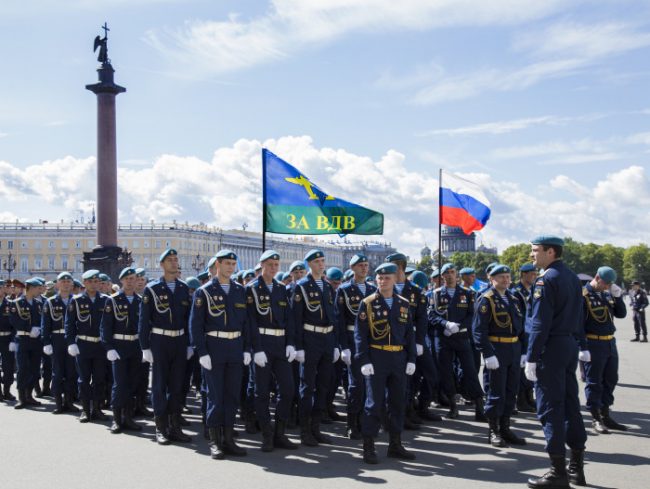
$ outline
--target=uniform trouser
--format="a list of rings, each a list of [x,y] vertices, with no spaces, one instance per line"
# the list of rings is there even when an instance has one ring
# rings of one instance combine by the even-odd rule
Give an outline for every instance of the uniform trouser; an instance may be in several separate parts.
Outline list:
[[[407,360],[406,351],[392,352],[380,350],[370,350],[370,361],[374,369],[374,375],[365,377],[366,399],[361,424],[361,429],[363,436],[374,437],[379,433],[382,412],[387,400],[388,424],[390,433],[395,435],[402,432],[404,421],[407,378],[405,371]]]
[[[242,375],[243,365],[241,361],[222,363],[217,363],[220,359],[215,355],[210,355],[213,362],[211,371],[203,369],[203,374],[207,388],[206,425],[211,428],[216,428],[221,426],[228,427],[234,426],[238,406]]]
[[[41,352],[41,364],[40,377],[46,382],[51,381],[53,376],[53,363],[51,357]]]
[[[38,381],[41,356],[42,352],[42,342],[38,339],[32,338],[25,336],[17,336],[16,360],[17,364],[17,386],[18,390],[32,390]]]
[[[520,370],[521,344],[518,342],[512,344],[504,343],[492,343],[499,363],[499,369],[490,370],[486,369],[488,377],[487,401],[485,405],[485,412],[487,417],[493,418],[511,414],[515,405],[519,386]]]
[[[289,417],[291,405],[293,401],[294,389],[294,380],[291,365],[287,360],[283,350],[274,352],[265,350],[268,362],[263,369],[255,364],[253,368],[255,375],[255,411],[257,419],[262,425],[270,423],[271,420],[269,408],[270,400],[270,393],[274,380],[277,384],[277,398],[275,414],[276,419],[283,421],[287,421]]]
[[[187,359],[187,339],[184,335],[177,337],[171,337],[155,334],[151,334],[151,347],[154,361],[152,365],[152,403],[155,416],[162,416],[170,414],[180,414],[182,409],[183,389],[183,384]]]
[[[573,336],[549,336],[545,348],[537,364],[537,381],[535,385],[535,391],[537,403],[537,416],[541,423],[546,440],[546,450],[550,455],[565,456],[566,452],[566,445],[575,450],[585,449],[586,433],[581,413],[576,374],[578,351],[578,344]]]
[[[321,415],[325,408],[332,377],[334,340],[333,333],[324,334],[305,332],[304,337],[305,362],[300,366],[300,397],[299,412],[302,419]]]
[[[63,334],[52,334],[52,343],[53,353],[51,357],[53,369],[52,382],[52,393],[56,396],[65,394],[72,397],[74,394],[78,381],[78,376],[74,357],[68,355],[67,346]]]
[[[191,387],[192,383],[200,385],[200,366],[197,355],[193,355],[187,362],[184,379],[183,386],[183,400],[181,404],[186,405],[187,400],[187,396]],[[199,379],[197,382],[197,374]]]
[[[252,362],[247,366],[243,366],[243,375],[241,381],[241,408],[245,416],[253,416],[255,412],[255,376],[254,363]]]
[[[78,382],[81,401],[93,401],[97,403],[104,398],[105,392],[106,371],[108,367],[108,362],[106,359],[106,353],[101,343],[93,343],[79,340],[77,344],[80,352],[76,357],[76,363],[78,375]]]
[[[1,382],[0,383],[4,386],[9,386],[14,382],[15,360],[15,353],[9,351],[9,344],[11,340],[9,336],[4,337],[0,337],[0,359],[2,370],[2,374],[0,378]]]
[[[588,349],[591,355],[591,361],[584,363],[584,368],[586,380],[585,392],[586,400],[586,405],[589,410],[612,406],[614,400],[613,392],[618,381],[618,371],[619,359],[615,339],[607,341],[595,340],[587,339]]]
[[[136,374],[137,378],[136,397],[141,398],[146,398],[147,392],[149,386],[150,368],[150,363],[142,361],[142,357],[141,359],[140,366]]]
[[[647,330],[646,321],[645,310],[638,311],[634,311],[633,316],[634,328],[636,336],[639,336],[642,332],[643,336],[647,336]]]
[[[119,409],[127,407],[128,403],[136,394],[138,386],[138,372],[139,374],[142,355],[139,345],[126,345],[122,347],[118,345],[116,349],[121,359],[112,362],[112,371],[113,381],[111,393],[111,406],[113,410]]]
[[[365,388],[363,376],[361,373],[361,363],[356,357],[356,349],[353,345],[351,348],[351,365],[347,367],[348,380],[347,397],[347,413],[352,414],[357,414],[361,412],[364,404]],[[348,344],[354,345],[354,338],[352,332],[348,332]]]
[[[326,407],[333,403],[334,400],[339,387],[342,383],[345,365],[340,359],[333,364],[330,382],[330,386],[327,394]]]
[[[414,376],[409,377],[407,384],[407,399],[410,404],[413,400],[418,393],[420,406],[428,406],[432,400],[433,394],[433,390],[437,388],[438,380],[438,374],[432,352],[428,346],[424,344],[423,354],[416,358],[416,370],[417,378]]]
[[[482,396],[483,392],[479,383],[478,378],[477,370],[474,363],[473,355],[469,341],[465,333],[458,333],[449,338],[442,338],[436,335],[435,340],[436,352],[440,369],[440,380],[443,390],[449,399],[453,399],[456,394],[456,389],[454,372],[453,368],[454,356],[457,358],[462,370],[462,387],[464,392],[468,395],[470,399],[475,399]],[[464,336],[456,336],[460,334]]]

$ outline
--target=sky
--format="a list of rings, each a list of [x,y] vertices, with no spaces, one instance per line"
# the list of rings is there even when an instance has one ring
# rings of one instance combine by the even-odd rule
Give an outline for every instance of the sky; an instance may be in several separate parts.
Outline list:
[[[387,241],[413,257],[425,243],[436,247],[438,169],[454,172],[480,184],[491,202],[493,215],[477,241],[501,249],[540,234],[558,234],[582,241],[626,246],[650,240],[650,2],[646,0],[310,0],[66,0],[4,0],[0,5],[0,200],[0,222],[70,220],[89,215],[95,199],[96,101],[84,85],[96,82],[97,61],[92,42],[105,21],[109,26],[108,54],[116,71],[114,80],[128,90],[117,97],[119,222],[202,222],[226,228],[261,230],[261,147],[265,147],[296,166],[327,193],[385,213],[385,235],[353,238]]]

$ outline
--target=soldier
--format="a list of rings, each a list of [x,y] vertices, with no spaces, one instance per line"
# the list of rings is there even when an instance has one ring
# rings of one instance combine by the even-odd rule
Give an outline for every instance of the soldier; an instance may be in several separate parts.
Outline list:
[[[326,410],[323,414],[322,420],[323,424],[330,424],[334,421],[340,421],[344,419],[336,410],[334,403],[335,398],[343,379],[344,363],[340,359],[334,364],[331,382],[327,397],[326,406]],[[336,267],[331,267],[326,270],[325,279],[333,288],[335,295],[342,282],[343,271]],[[337,331],[337,336],[340,342],[340,337],[343,333],[342,329],[341,331]],[[339,343],[339,349],[341,350]]]
[[[514,286],[512,290],[522,300],[526,310],[525,321],[525,332],[526,338],[530,331],[530,318],[532,295],[532,290],[537,274],[537,270],[533,264],[528,263],[520,266],[520,280]],[[536,413],[536,407],[533,390],[533,385],[526,377],[522,369],[520,380],[519,390],[517,398],[517,411]]]
[[[233,434],[242,377],[242,362],[247,365],[251,362],[251,356],[248,350],[248,321],[246,311],[246,300],[244,287],[230,279],[237,265],[237,255],[229,250],[221,250],[216,255],[216,274],[211,281],[195,292],[190,319],[191,344],[199,357],[207,390],[207,411],[206,422],[209,432],[209,442],[211,457],[215,459],[223,459],[226,455],[245,456],[247,451],[236,444]]]
[[[40,338],[41,304],[36,298],[39,294],[41,282],[34,278],[25,281],[25,294],[13,301],[10,311],[10,321],[16,337],[17,387],[19,400],[14,409],[22,409],[28,406],[38,406],[42,404],[33,398],[32,392],[38,382],[40,364],[42,352],[42,343]]]
[[[138,334],[144,360],[152,365],[152,396],[156,429],[156,442],[161,445],[168,445],[171,441],[182,442],[190,442],[191,438],[181,431],[182,398],[183,384],[187,360],[194,354],[188,343],[188,323],[191,301],[187,285],[177,278],[179,264],[177,250],[169,248],[159,256],[159,263],[164,275],[159,279],[153,281],[146,286],[140,307]]]
[[[120,292],[113,294],[107,298],[102,318],[100,329],[101,341],[106,351],[107,360],[112,363],[113,381],[111,399],[111,405],[113,412],[113,421],[109,431],[114,434],[118,434],[125,430],[133,430],[138,431],[142,428],[133,421],[133,413],[135,409],[134,399],[137,393],[138,377],[142,362],[142,353],[138,340],[138,318],[141,299],[135,292],[135,287],[137,280],[137,274],[135,268],[127,267],[119,273],[119,279],[123,285]]]
[[[56,283],[57,294],[46,300],[43,309],[41,326],[43,342],[43,352],[52,358],[53,370],[53,378],[52,389],[55,401],[55,408],[52,414],[59,414],[67,411],[72,412],[79,412],[73,403],[78,378],[74,358],[68,354],[65,336],[65,315],[72,296],[73,278],[69,272],[63,272],[58,275]]]
[[[639,281],[632,281],[632,290],[630,294],[631,304],[634,316],[633,315],[635,333],[635,337],[630,341],[635,342],[639,342],[639,338],[640,334],[643,333],[643,338],[640,342],[648,342],[645,310],[649,304],[648,298],[645,291],[641,289]]]
[[[379,430],[382,410],[387,401],[389,442],[387,456],[407,460],[415,460],[415,455],[404,448],[401,442],[401,433],[404,425],[406,386],[408,378],[413,375],[416,369],[416,351],[415,334],[411,316],[409,300],[397,294],[395,288],[398,266],[392,263],[383,263],[375,271],[377,280],[378,290],[363,299],[360,304],[355,324],[355,356],[361,365],[361,373],[365,377],[366,395],[365,406],[361,423],[363,439],[363,460],[369,464],[378,464],[374,442]]]
[[[268,250],[261,255],[259,262],[262,266],[262,274],[246,288],[247,311],[254,357],[254,380],[255,412],[261,427],[263,439],[262,451],[271,451],[276,447],[296,450],[297,446],[287,438],[285,433],[294,394],[294,381],[291,363],[296,357],[293,321],[286,288],[272,277],[280,265],[280,255],[272,250]],[[274,380],[277,385],[277,397],[275,415],[275,428],[272,427],[269,409],[271,387]]]
[[[15,360],[16,342],[10,319],[11,309],[11,302],[6,296],[7,288],[4,281],[0,279],[0,361],[2,369],[2,375],[0,378],[2,390],[0,397],[6,401],[14,401],[15,397],[11,394],[10,389],[14,380]]]
[[[541,236],[533,239],[531,256],[535,266],[545,270],[535,281],[532,303],[532,323],[528,346],[525,374],[529,380],[535,382],[535,391],[537,402],[537,415],[541,422],[546,440],[546,450],[552,462],[551,470],[539,478],[532,478],[527,481],[530,488],[569,488],[569,480],[577,484],[584,485],[584,456],[586,433],[581,413],[576,374],[578,355],[578,343],[576,339],[583,320],[583,300],[580,280],[562,261],[564,241],[556,236]],[[566,443],[571,449],[571,457],[568,472],[565,464]]]
[[[324,280],[325,264],[325,254],[321,250],[313,249],[304,256],[311,272],[297,282],[293,298],[293,310],[296,335],[297,360],[301,363],[300,370],[300,396],[299,413],[301,433],[301,443],[307,446],[315,446],[320,443],[332,444],[331,438],[320,431],[320,423],[326,404],[327,393],[331,382],[333,363],[339,360],[338,336],[334,326],[336,320],[334,309],[334,292],[330,284]]]
[[[147,394],[149,382],[149,378],[150,364],[142,359],[137,375],[135,401],[134,416],[141,416],[146,418],[150,418],[154,415],[147,407]],[[142,299],[147,282],[146,271],[144,268],[140,267],[135,269],[136,273],[135,288],[135,293]]]
[[[354,328],[361,301],[376,291],[375,287],[366,283],[369,267],[368,258],[362,254],[355,254],[350,260],[349,265],[352,272],[352,278],[339,287],[336,292],[336,315],[338,322],[341,358],[347,367],[348,375],[347,410],[347,428],[346,433],[349,438],[357,440],[361,439],[361,417],[363,408],[364,392],[363,377],[360,370],[361,365],[355,356],[356,352],[354,340]]]
[[[210,279],[210,274],[207,269],[206,270],[198,274],[196,278],[198,279],[201,285],[203,285],[209,281]]]
[[[289,272],[292,278],[292,282],[287,285],[287,290],[289,294],[289,298],[292,299],[292,297],[298,282],[307,274],[305,263],[302,261],[294,261],[289,268]]]
[[[473,286],[476,280],[476,273],[474,268],[468,267],[463,267],[459,272],[462,287],[473,290]]]
[[[510,284],[510,268],[504,265],[497,265],[491,269],[490,276],[491,287],[479,299],[472,326],[474,341],[484,358],[488,377],[487,400],[485,411],[489,424],[488,442],[495,447],[502,447],[509,443],[515,445],[525,445],[526,441],[513,433],[510,429],[510,417],[513,410],[518,389],[521,365],[526,363],[522,350],[525,346],[524,325],[525,305],[507,289]]]

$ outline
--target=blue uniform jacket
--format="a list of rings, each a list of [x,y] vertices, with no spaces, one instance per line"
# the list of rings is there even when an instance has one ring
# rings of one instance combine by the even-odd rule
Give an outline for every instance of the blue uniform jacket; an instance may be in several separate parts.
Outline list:
[[[271,292],[261,276],[246,285],[246,295],[247,311],[252,348],[254,352],[264,351],[270,346],[278,348],[280,343],[285,347],[288,345],[295,346],[295,329],[286,286],[273,279],[273,283]],[[281,329],[285,331],[284,337],[269,336],[260,334],[260,328],[271,329]],[[282,343],[277,339],[282,338]]]
[[[308,274],[298,282],[294,292],[292,309],[294,318],[296,349],[300,350],[304,349],[304,324],[308,324],[321,327],[335,326],[336,322],[336,318],[334,308],[335,294],[333,288],[327,281],[323,279],[323,289],[322,291],[315,281],[312,275]],[[335,327],[334,333],[336,345],[338,342],[338,332]]]
[[[186,283],[176,278],[174,293],[169,289],[163,277],[147,285],[144,290],[140,307],[138,330],[140,345],[143,350],[150,349],[151,344],[150,337],[152,328],[159,328],[169,330],[183,330],[187,338],[191,300],[189,289]]]
[[[638,289],[640,290],[634,291],[635,290],[630,291],[630,296],[631,306],[634,311],[641,311],[648,307],[649,303],[647,295],[642,289]]]
[[[533,363],[537,363],[550,336],[573,336],[577,338],[583,325],[583,310],[582,287],[577,275],[566,266],[562,260],[556,260],[538,277],[535,283],[532,302],[532,321],[528,344],[527,361]]]
[[[61,296],[57,293],[56,295],[46,300],[42,308],[41,329],[41,335],[44,346],[51,345],[52,343],[52,331],[63,330],[65,329],[65,318],[67,307]],[[70,302],[71,296],[67,301]]]
[[[475,304],[475,292],[458,285],[457,285],[452,299],[444,287],[436,288],[432,295],[431,305],[428,311],[428,316],[429,324],[434,328],[435,334],[442,338],[446,338],[443,334],[448,321],[455,322],[460,324],[460,333],[465,330],[469,333],[471,331]]]
[[[30,305],[24,295],[13,301],[10,308],[10,320],[12,327],[15,332],[30,332],[32,327],[40,327],[41,319],[41,302],[36,299],[33,299]]]
[[[69,302],[67,312],[65,318],[65,338],[68,345],[75,343],[77,335],[96,337],[100,337],[100,324],[107,296],[96,292],[94,303],[86,292],[84,293],[73,296]]]
[[[414,323],[415,331],[415,343],[422,345],[424,345],[428,327],[427,312],[427,300],[423,292],[420,288],[410,281],[406,279],[403,289],[399,295],[408,300],[409,304],[412,321]]]
[[[615,298],[608,292],[598,292],[594,291],[591,285],[587,284],[583,289],[584,325],[584,329],[579,336],[580,350],[587,350],[586,334],[591,334],[601,336],[613,335],[616,330],[613,321],[613,317],[619,318],[623,318],[627,315],[627,310],[622,297]]]
[[[365,295],[359,288],[353,279],[340,285],[336,292],[335,309],[339,334],[339,338],[341,349],[350,349],[353,345],[349,344],[348,337],[354,333],[346,330],[350,325],[354,327],[360,304],[362,300],[377,291],[376,287],[366,282],[365,287]]]
[[[407,354],[407,362],[414,363],[416,358],[416,345],[409,300],[394,293],[391,309],[378,291],[362,300],[359,309],[359,313],[356,318],[354,335],[356,351],[355,357],[363,365],[370,363],[370,355],[371,345],[402,345]]]
[[[506,290],[507,304],[495,289],[491,288],[484,293],[479,300],[473,321],[472,328],[474,343],[477,349],[482,353],[484,358],[488,358],[496,354],[494,346],[489,340],[490,336],[504,337],[508,338],[517,337],[522,344],[522,351],[526,346],[526,336],[524,332],[524,324],[525,308],[521,299],[510,291]]]
[[[6,336],[2,336],[2,338],[10,338],[10,340],[13,340],[15,331],[12,326],[10,318],[12,303],[5,296],[0,303],[0,332],[10,332],[13,334]]]
[[[141,297],[134,293],[131,304],[122,290],[107,297],[101,321],[100,330],[101,341],[104,347],[107,351],[116,349],[116,345],[113,334],[132,335],[138,335],[139,314],[141,301]],[[118,340],[120,345],[124,344],[122,341]]]

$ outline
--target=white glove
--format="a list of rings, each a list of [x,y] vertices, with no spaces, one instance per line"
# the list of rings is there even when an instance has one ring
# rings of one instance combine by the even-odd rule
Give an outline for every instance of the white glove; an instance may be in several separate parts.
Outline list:
[[[362,375],[367,376],[375,375],[374,374],[374,369],[373,364],[370,363],[366,364],[361,367],[361,371]]]
[[[187,349],[187,355],[186,359],[189,360],[194,354],[194,349],[190,346],[188,346]]]
[[[295,360],[299,362],[300,363],[304,363],[305,361],[305,351],[303,350],[297,350],[296,353]]]
[[[10,342],[8,346],[9,351],[11,352],[15,352],[17,347],[16,343],[14,342]]]
[[[351,350],[349,349],[345,349],[341,351],[341,359],[345,365],[349,367],[351,364],[351,359],[352,361],[351,354]]]
[[[591,358],[590,351],[588,350],[584,350],[579,352],[578,358],[580,361],[588,363],[591,362]]]
[[[72,343],[74,344],[69,345],[67,349],[68,350],[68,354],[72,356],[73,357],[75,357],[80,354],[80,352],[77,344],[76,343]]]
[[[261,368],[265,367],[268,362],[267,356],[266,356],[265,352],[261,351],[262,352],[258,352],[254,353],[254,362],[257,366]]]
[[[460,324],[455,322],[448,321],[446,325],[446,329],[449,330],[451,334],[455,334],[459,332],[460,326]]]
[[[153,359],[153,354],[151,349],[146,349],[142,351],[143,357],[143,361],[153,364],[154,358]]]
[[[520,368],[524,368],[526,364],[526,358],[527,358],[526,354],[522,354],[520,358]]]
[[[622,293],[622,291],[621,287],[620,287],[614,283],[612,283],[610,287],[610,292],[613,297],[617,298],[621,297]]]
[[[41,331],[39,327],[34,326],[34,327],[31,328],[29,335],[32,338],[38,338],[40,335]]]
[[[493,356],[489,357],[485,359],[485,367],[489,370],[495,370],[499,368],[499,362],[497,357],[493,355]]]
[[[446,327],[443,332],[443,333],[446,337],[450,337],[452,335],[451,331],[449,331]]]
[[[296,357],[296,352],[295,348],[291,345],[287,345],[285,352],[287,360],[289,363],[294,361]]]
[[[537,381],[536,368],[536,363],[525,362],[525,375],[528,380],[532,382],[536,382]]]
[[[51,356],[53,353],[53,349],[52,345],[45,345],[43,348],[43,353],[49,356]]]
[[[424,352],[424,348],[423,345],[419,344],[416,344],[416,352],[417,356],[421,356]]]
[[[209,354],[200,357],[199,360],[200,365],[206,370],[211,370],[212,368],[211,358]]]
[[[333,353],[333,359],[332,363],[336,363],[339,360],[340,356],[340,352],[339,348],[335,347]]]
[[[251,354],[248,352],[244,352],[243,355],[243,363],[246,367],[247,366],[251,363]]]
[[[406,369],[405,371],[407,376],[410,376],[414,374],[416,369],[416,367],[415,363],[409,362],[406,365]]]
[[[121,358],[116,350],[112,349],[107,352],[107,359],[111,362],[113,362],[120,359]]]

